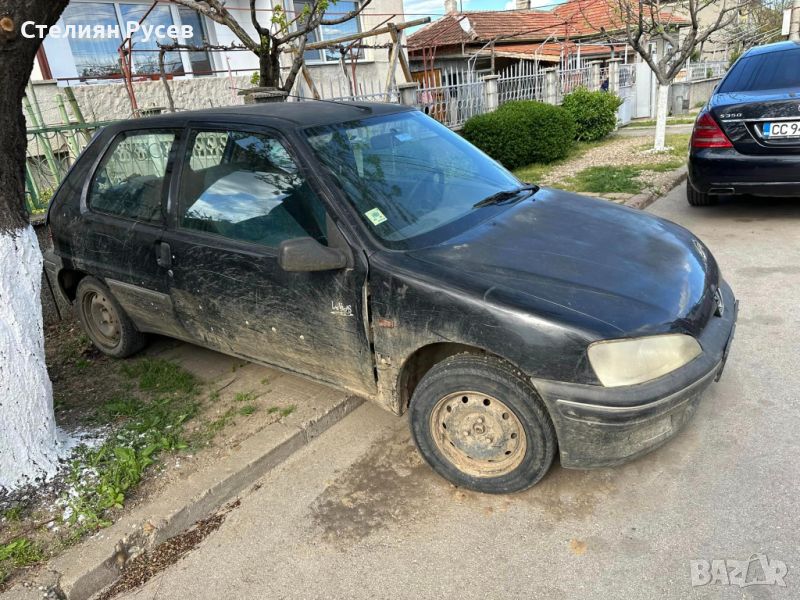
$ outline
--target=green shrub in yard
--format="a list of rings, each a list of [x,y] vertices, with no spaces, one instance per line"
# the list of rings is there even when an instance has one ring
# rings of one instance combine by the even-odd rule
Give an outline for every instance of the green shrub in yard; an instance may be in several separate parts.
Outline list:
[[[617,118],[617,110],[622,103],[621,99],[613,93],[600,91],[592,92],[584,88],[579,88],[564,97],[562,106],[573,118],[577,126],[576,139],[580,141],[592,141],[601,139],[613,131],[616,126]]]
[[[466,139],[511,170],[532,163],[548,163],[565,157],[568,153],[575,136],[575,123],[571,116],[560,107],[532,101],[518,101],[504,104],[496,111],[471,118],[465,123],[462,134]]]
[[[527,150],[526,134],[514,124],[513,119],[498,112],[492,112],[473,117],[466,121],[462,131],[462,136],[491,157],[510,169],[526,164]]]

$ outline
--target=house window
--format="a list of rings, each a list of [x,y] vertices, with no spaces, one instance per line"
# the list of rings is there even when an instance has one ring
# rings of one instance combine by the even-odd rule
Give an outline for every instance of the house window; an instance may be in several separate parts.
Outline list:
[[[307,40],[308,44],[320,41],[326,41],[341,38],[361,31],[359,17],[357,17],[336,25],[322,25],[313,31],[309,33]],[[307,62],[338,62],[340,58],[339,48],[330,48],[309,50],[304,53],[304,57]],[[331,3],[325,14],[325,18],[331,19],[341,17],[345,13],[355,10],[359,6],[357,2],[341,0],[335,3]],[[310,3],[303,0],[296,0],[294,4],[295,14],[299,16],[307,5],[310,9]],[[364,58],[364,49],[357,49],[357,58]]]
[[[118,48],[122,40],[99,38],[92,39],[80,38],[70,38],[69,43],[78,73],[81,77],[96,78],[120,73]],[[74,3],[66,7],[63,16],[63,20],[66,26],[101,25],[107,28],[119,25],[114,4],[96,3]]]
[[[150,3],[120,2],[71,2],[65,10],[62,17],[65,26],[103,26],[107,29],[119,26],[121,33],[120,38],[83,38],[76,36],[70,37],[68,41],[79,77],[88,79],[121,75],[119,49],[124,38],[127,24],[140,22],[150,8]],[[193,27],[193,37],[178,42],[197,45],[202,45],[207,38],[205,24],[198,14],[187,8],[158,4],[154,8],[142,23],[153,27],[179,25],[189,25]],[[132,70],[134,75],[148,75],[160,73],[158,45],[172,43],[170,38],[154,35],[145,42],[143,30],[133,34]],[[209,53],[205,52],[170,52],[165,55],[165,71],[171,75],[208,74],[212,71]]]

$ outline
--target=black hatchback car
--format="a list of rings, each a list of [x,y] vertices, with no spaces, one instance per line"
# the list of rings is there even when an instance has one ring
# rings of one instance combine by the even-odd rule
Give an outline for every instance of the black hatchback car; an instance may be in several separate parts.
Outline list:
[[[525,184],[456,134],[419,112],[395,105],[302,102],[184,113],[119,123],[101,131],[78,160],[55,196],[48,215],[55,248],[45,261],[49,277],[75,306],[88,335],[103,352],[121,358],[142,349],[145,332],[170,336],[322,381],[371,399],[399,415],[408,410],[413,436],[422,454],[437,472],[459,485],[494,493],[517,491],[538,482],[558,453],[563,467],[611,466],[642,454],[672,437],[693,413],[701,391],[721,373],[733,333],[737,304],[711,253],[694,235],[673,223],[614,204]]]
[[[740,195],[800,197],[800,42],[781,42],[750,49],[739,58],[726,75],[696,120],[690,144],[688,202],[696,206],[713,204],[720,195]]]

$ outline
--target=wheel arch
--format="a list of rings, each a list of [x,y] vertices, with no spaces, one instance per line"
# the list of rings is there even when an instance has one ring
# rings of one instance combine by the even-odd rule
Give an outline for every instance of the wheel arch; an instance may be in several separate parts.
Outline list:
[[[466,353],[493,357],[505,362],[524,373],[516,364],[506,358],[479,346],[464,343],[452,342],[435,342],[420,347],[410,354],[403,363],[398,374],[396,391],[397,395],[397,402],[401,412],[405,412],[408,408],[415,389],[421,380],[429,370],[442,361],[454,355]]]
[[[76,269],[64,268],[58,271],[58,284],[63,294],[70,302],[74,302],[76,298],[78,286],[81,280],[85,278],[88,274],[84,272]]]

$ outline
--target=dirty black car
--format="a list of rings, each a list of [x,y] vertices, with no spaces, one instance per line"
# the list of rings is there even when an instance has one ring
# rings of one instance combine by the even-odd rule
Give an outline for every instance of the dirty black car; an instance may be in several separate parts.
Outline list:
[[[701,393],[722,371],[736,320],[736,300],[707,247],[688,231],[670,222],[614,204],[526,184],[451,131],[420,112],[393,105],[302,102],[174,114],[115,124],[98,133],[56,193],[48,215],[55,249],[45,258],[49,280],[73,303],[90,338],[106,354],[122,358],[142,349],[148,332],[170,336],[318,380],[372,399],[398,415],[408,411],[413,439],[429,464],[454,484],[486,492],[501,493],[522,490],[543,478],[557,454],[565,468],[617,465],[652,449],[673,436],[694,412]]]

